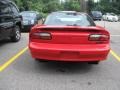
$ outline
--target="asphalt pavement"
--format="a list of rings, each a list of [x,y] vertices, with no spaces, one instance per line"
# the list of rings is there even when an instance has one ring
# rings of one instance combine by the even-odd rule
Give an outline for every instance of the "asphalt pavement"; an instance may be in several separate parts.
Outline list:
[[[28,40],[28,33],[22,33],[22,37],[21,41],[17,43],[13,43],[8,40],[4,41],[0,41],[0,90],[120,90],[120,40],[120,22],[110,22],[96,21],[96,24],[105,27],[110,32],[111,36],[111,52],[107,60],[102,62],[98,65],[91,65],[84,63],[64,63],[52,62],[41,63],[37,61],[34,60],[31,56],[28,49],[27,50]]]

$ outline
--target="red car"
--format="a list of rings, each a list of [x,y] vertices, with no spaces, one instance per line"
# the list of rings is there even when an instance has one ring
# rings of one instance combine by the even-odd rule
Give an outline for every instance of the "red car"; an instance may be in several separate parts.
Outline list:
[[[52,13],[48,16],[43,24],[44,25],[37,25],[33,27],[30,33],[29,40],[29,48],[33,58],[37,59],[38,60],[56,61],[60,61],[79,62],[87,62],[95,64],[96,64],[100,63],[98,62],[107,59],[108,54],[110,50],[110,36],[109,32],[102,27],[98,26],[96,26],[92,19],[87,14],[73,11],[57,11],[59,12],[54,12]]]

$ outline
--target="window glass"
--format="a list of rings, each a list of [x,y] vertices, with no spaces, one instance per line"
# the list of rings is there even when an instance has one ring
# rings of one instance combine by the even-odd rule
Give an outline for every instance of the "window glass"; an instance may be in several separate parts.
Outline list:
[[[10,7],[6,5],[0,4],[0,14],[6,14],[10,12]]]
[[[19,14],[19,13],[16,7],[12,4],[11,3],[11,8],[14,14]]]
[[[79,26],[93,26],[94,24],[94,23],[91,19],[91,18],[84,14],[80,14],[66,13],[54,13],[56,14],[52,14],[48,16],[45,22],[46,25],[65,25],[66,27],[66,25],[70,26],[74,25]]]
[[[36,14],[34,13],[26,12],[24,12],[20,14],[24,17],[22,18],[36,18]]]

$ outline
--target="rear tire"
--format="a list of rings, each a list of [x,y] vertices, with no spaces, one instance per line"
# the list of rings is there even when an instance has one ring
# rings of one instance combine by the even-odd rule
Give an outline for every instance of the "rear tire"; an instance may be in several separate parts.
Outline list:
[[[36,57],[35,61],[43,63],[48,62],[47,60],[37,59]]]
[[[12,43],[13,42],[18,42],[21,38],[21,34],[20,27],[16,25],[14,28],[13,32],[13,36],[11,36]]]
[[[98,65],[99,63],[99,61],[94,61],[92,62],[88,62],[88,64],[93,64]]]

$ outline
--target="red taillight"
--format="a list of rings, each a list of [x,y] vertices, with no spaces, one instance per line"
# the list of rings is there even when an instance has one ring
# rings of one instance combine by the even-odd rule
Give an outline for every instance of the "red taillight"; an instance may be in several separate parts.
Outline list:
[[[52,38],[50,33],[46,32],[32,32],[30,36],[31,39],[38,39],[47,40],[51,40]]]
[[[47,32],[40,32],[39,35],[40,35],[40,39],[47,40],[51,40],[51,34]]]
[[[89,40],[92,41],[108,41],[109,39],[109,35],[99,34],[92,34],[89,36]]]

